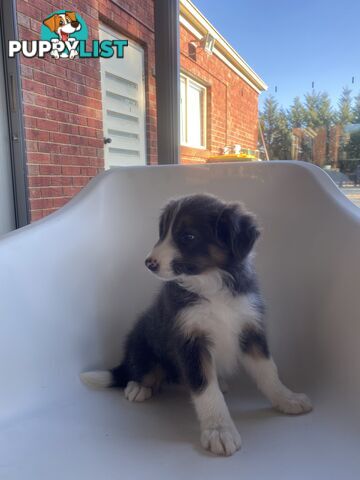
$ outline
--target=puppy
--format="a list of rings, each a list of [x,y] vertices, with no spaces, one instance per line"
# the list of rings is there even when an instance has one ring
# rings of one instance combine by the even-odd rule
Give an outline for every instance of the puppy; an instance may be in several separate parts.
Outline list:
[[[58,35],[60,41],[65,42],[71,40],[71,34],[81,29],[81,25],[76,17],[76,12],[67,11],[63,14],[55,14],[45,20],[44,20],[43,24],[49,28],[50,30]],[[74,58],[79,53],[75,50],[71,50],[69,54],[70,58]],[[59,58],[59,53],[55,48],[50,54],[56,58]]]
[[[150,398],[163,381],[168,382],[184,383],[188,386],[200,424],[202,447],[218,455],[230,455],[240,448],[241,442],[240,436],[229,413],[218,381],[234,374],[240,361],[264,394],[275,408],[287,414],[301,414],[311,410],[311,402],[305,395],[292,392],[280,381],[275,363],[271,357],[264,328],[264,303],[260,293],[252,261],[251,252],[260,233],[254,218],[238,202],[226,203],[213,196],[201,194],[189,196],[168,202],[161,215],[159,226],[159,239],[145,261],[147,268],[165,282],[153,304],[138,320],[126,340],[124,358],[120,365],[107,372],[96,371],[82,374],[82,380],[89,385],[105,387],[116,386],[124,388],[127,400],[140,402]]]

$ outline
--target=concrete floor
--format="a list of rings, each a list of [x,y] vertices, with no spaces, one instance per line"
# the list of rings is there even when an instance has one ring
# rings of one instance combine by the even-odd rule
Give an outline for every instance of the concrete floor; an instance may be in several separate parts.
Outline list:
[[[360,187],[349,187],[345,188],[342,188],[341,191],[356,205],[360,208]]]

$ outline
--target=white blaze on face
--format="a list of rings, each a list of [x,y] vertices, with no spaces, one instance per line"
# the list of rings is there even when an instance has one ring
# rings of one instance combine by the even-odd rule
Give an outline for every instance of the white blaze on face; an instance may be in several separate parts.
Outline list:
[[[71,20],[70,22],[69,19],[67,19],[65,14],[60,14],[59,16],[63,19],[64,23],[64,25],[59,27],[59,32],[57,33],[63,32],[67,34],[70,34],[75,32],[75,31],[80,29],[80,25],[78,28],[74,28],[71,24]]]
[[[156,260],[159,265],[159,269],[155,273],[159,277],[165,280],[171,280],[177,278],[172,269],[172,262],[179,254],[179,253],[172,241],[171,225],[166,236],[162,241],[157,243],[149,254],[148,256],[154,260]]]

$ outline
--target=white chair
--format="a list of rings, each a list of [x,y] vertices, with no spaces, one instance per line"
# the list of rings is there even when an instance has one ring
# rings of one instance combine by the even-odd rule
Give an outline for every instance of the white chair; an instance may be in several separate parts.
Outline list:
[[[190,479],[196,478],[213,479],[360,479],[360,316],[359,312],[360,238],[360,211],[347,200],[322,170],[296,161],[218,165],[118,168],[99,175],[73,201],[46,219],[3,237],[0,242],[0,319],[0,478],[4,480]],[[170,387],[147,402],[140,404],[127,403],[121,390],[90,390],[79,381],[79,373],[85,370],[114,366],[120,359],[123,339],[136,316],[148,305],[159,283],[144,267],[144,259],[157,237],[157,221],[160,208],[169,198],[193,192],[210,192],[228,200],[242,200],[258,217],[264,231],[257,246],[257,267],[268,307],[268,329],[271,348],[284,382],[294,390],[307,392],[316,407],[309,415],[290,417],[276,413],[240,371],[226,396],[232,416],[242,436],[243,448],[230,458],[218,458],[204,452],[200,447],[198,423],[186,392]]]

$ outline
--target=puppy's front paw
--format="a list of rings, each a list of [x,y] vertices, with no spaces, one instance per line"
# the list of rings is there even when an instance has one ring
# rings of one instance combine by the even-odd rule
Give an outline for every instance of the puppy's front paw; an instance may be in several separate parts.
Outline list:
[[[201,443],[204,449],[208,450],[217,455],[228,456],[233,454],[240,449],[241,445],[241,438],[235,426],[218,426],[220,427],[206,429],[202,431],[201,436]]]
[[[140,402],[144,401],[148,399],[152,396],[152,389],[148,387],[145,387],[138,383],[133,381],[129,381],[124,391],[126,399],[130,401]]]
[[[310,400],[305,394],[301,394],[290,392],[290,393],[278,399],[273,405],[276,409],[283,413],[293,415],[297,415],[306,413],[310,412],[313,408]]]

